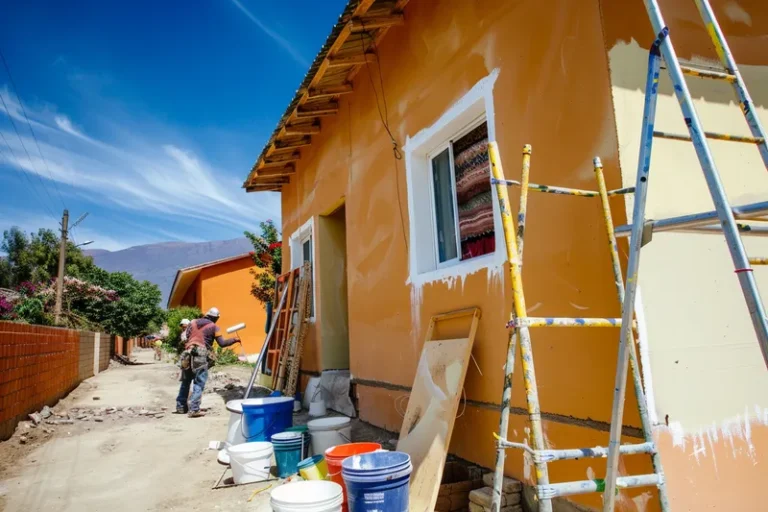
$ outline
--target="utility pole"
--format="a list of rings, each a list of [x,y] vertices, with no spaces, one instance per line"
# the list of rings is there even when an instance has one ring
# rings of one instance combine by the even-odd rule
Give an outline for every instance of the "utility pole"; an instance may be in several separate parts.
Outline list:
[[[55,316],[55,324],[59,325],[60,321],[62,306],[63,285],[65,265],[67,241],[69,213],[67,209],[65,209],[62,216],[61,229],[60,250],[58,266],[58,273],[56,287]]]

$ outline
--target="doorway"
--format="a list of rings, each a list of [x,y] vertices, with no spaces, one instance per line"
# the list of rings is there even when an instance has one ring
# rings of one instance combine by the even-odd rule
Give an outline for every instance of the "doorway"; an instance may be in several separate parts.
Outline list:
[[[349,369],[349,337],[348,314],[347,272],[346,222],[345,207],[343,204],[327,215],[318,216],[318,243],[316,248],[319,252],[317,259],[319,282],[319,294],[318,301],[321,307],[319,322],[321,345],[321,360],[322,370]]]

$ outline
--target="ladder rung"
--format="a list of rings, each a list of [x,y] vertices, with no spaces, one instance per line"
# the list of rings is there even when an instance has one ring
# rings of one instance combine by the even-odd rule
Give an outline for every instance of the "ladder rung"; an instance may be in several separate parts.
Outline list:
[[[751,143],[756,144],[760,144],[765,142],[765,139],[761,137],[757,137],[733,135],[710,132],[704,132],[705,137],[712,139],[735,142]],[[688,135],[664,132],[662,131],[654,131],[653,133],[654,137],[664,138],[668,139],[684,141],[692,141],[691,137]]]
[[[528,186],[529,191],[535,191],[545,193],[586,197],[599,197],[598,191],[580,189],[529,183]],[[611,196],[618,195],[622,195],[634,193],[636,187],[632,186],[607,191],[607,195]],[[491,178],[492,185],[499,184],[510,186],[521,186],[521,182],[517,180],[499,180],[495,178]]]
[[[540,499],[551,499],[571,495],[601,492],[605,491],[605,483],[604,479],[590,480],[567,482],[537,486],[537,494]],[[621,489],[640,487],[657,486],[663,483],[663,477],[656,474],[647,474],[645,475],[640,475],[620,477],[616,478],[616,486]]]
[[[559,317],[526,317],[524,318],[518,318],[511,321],[506,326],[519,328],[524,326],[529,327],[621,327],[622,318],[581,318]]]
[[[583,458],[603,458],[608,456],[608,448],[604,447],[565,449],[556,450],[552,449],[542,450],[534,450],[525,444],[512,442],[503,439],[499,441],[499,445],[504,448],[516,448],[526,450],[532,457],[534,462],[542,462],[547,463],[555,461],[580,459]],[[645,443],[621,445],[619,454],[624,455],[649,454],[656,452],[654,443],[650,442]]]
[[[701,78],[706,78],[726,81],[732,83],[736,82],[736,76],[732,74],[724,72],[696,68],[688,66],[684,66],[680,65],[681,69],[684,74]]]
[[[687,227],[698,226],[706,226],[718,221],[717,211],[709,211],[658,220],[650,221],[653,232],[670,231]],[[734,218],[744,220],[768,214],[768,201],[767,201],[732,207]],[[615,228],[615,235],[618,237],[630,236],[632,225],[623,225]]]

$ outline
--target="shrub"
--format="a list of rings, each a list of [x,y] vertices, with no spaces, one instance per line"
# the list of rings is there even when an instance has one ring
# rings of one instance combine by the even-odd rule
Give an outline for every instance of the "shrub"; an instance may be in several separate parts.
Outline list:
[[[181,352],[183,349],[181,342],[181,336],[182,330],[179,324],[185,318],[191,321],[202,316],[201,311],[196,307],[183,306],[169,310],[167,316],[168,335],[165,340],[165,344],[177,352]]]

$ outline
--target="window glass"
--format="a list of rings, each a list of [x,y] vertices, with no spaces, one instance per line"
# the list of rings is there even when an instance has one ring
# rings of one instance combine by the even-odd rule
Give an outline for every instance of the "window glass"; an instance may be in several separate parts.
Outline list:
[[[453,190],[450,163],[450,149],[446,149],[432,159],[432,170],[434,189],[435,214],[438,257],[440,263],[456,259],[458,255],[454,207],[455,200]]]
[[[493,196],[490,181],[490,171],[487,124],[484,122],[452,143],[454,162],[455,185],[459,224],[458,233],[461,250],[461,259],[464,260],[494,252],[495,245],[493,209]]]

